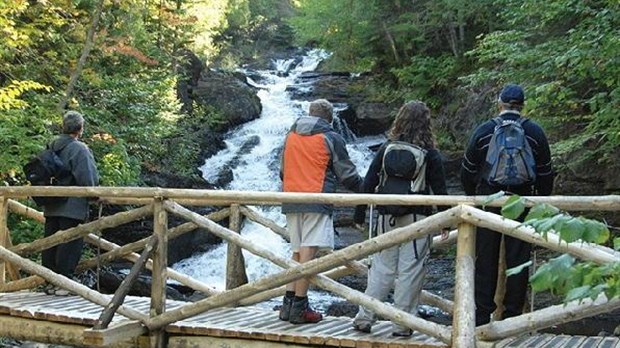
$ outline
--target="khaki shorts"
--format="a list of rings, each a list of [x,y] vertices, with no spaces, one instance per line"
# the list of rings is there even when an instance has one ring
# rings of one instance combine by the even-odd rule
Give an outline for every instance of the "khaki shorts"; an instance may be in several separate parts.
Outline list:
[[[334,245],[334,236],[333,221],[332,217],[326,214],[318,213],[286,213],[288,229],[290,234],[291,248],[293,252],[298,252],[300,247],[317,247],[321,249],[333,249]]]

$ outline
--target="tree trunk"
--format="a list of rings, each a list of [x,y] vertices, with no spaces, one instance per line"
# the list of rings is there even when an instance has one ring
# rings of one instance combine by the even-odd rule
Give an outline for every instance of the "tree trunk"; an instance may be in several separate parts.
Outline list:
[[[456,31],[455,25],[452,23],[450,23],[448,29],[448,39],[450,46],[451,49],[454,56],[457,57],[459,56],[458,45]]]
[[[7,225],[8,211],[8,199],[0,195],[0,247],[8,247],[8,229]],[[0,285],[4,284],[6,280],[5,275],[6,265],[4,260],[0,260]]]
[[[388,40],[394,59],[397,65],[400,65],[401,61],[400,57],[398,53],[394,39],[387,27],[384,21],[381,22],[382,28],[383,30],[387,40]]]
[[[88,31],[85,44],[82,50],[82,52],[75,69],[71,75],[70,79],[64,94],[59,103],[58,108],[61,113],[64,111],[70,99],[77,81],[79,77],[94,43],[94,36],[103,8],[104,0],[99,0],[94,11],[92,21]]]

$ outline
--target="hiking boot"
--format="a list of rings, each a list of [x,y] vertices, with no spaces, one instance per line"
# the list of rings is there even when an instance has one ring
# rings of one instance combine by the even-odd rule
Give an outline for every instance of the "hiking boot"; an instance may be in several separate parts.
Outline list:
[[[366,333],[370,333],[372,325],[369,323],[354,323],[353,326],[354,330]]]
[[[46,295],[64,296],[76,295],[74,293],[68,290],[59,287],[52,284],[48,284],[43,290]]]
[[[53,295],[56,289],[56,288],[53,284],[49,283],[47,283],[42,289],[43,292],[48,295]]]
[[[68,290],[62,288],[56,287],[54,293],[55,296],[65,296],[76,295]]]
[[[285,321],[289,321],[291,308],[292,306],[293,301],[293,297],[290,297],[284,296],[282,305],[280,309],[279,315],[279,319]]]
[[[413,331],[410,329],[403,329],[405,330],[400,329],[392,332],[392,336],[397,337],[409,337],[411,336]]]
[[[318,312],[313,310],[309,305],[308,299],[306,298],[299,301],[293,301],[291,308],[289,318],[290,323],[294,324],[315,323],[320,322],[323,318],[322,314]]]

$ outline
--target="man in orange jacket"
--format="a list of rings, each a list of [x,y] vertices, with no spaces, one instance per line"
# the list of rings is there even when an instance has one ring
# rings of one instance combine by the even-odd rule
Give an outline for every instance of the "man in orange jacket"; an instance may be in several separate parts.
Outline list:
[[[286,138],[282,156],[281,177],[283,181],[283,192],[295,192],[332,193],[336,191],[336,187],[339,182],[350,190],[358,192],[362,180],[349,157],[344,139],[330,127],[333,119],[333,106],[326,100],[320,99],[310,103],[309,116],[301,116],[292,127]],[[332,215],[333,206],[326,204],[287,204],[282,204],[282,212],[286,214],[288,228],[291,235],[292,260],[303,263],[314,259],[319,249],[334,249],[334,235]],[[297,324],[318,322],[322,320],[322,314],[310,308],[307,296],[309,284],[307,279],[303,278],[287,285],[287,290],[279,316],[281,320]]]

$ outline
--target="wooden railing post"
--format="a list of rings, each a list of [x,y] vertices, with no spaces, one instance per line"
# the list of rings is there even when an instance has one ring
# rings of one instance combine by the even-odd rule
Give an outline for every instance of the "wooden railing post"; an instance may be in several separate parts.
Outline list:
[[[226,284],[226,289],[232,289],[248,283],[248,280],[245,268],[245,260],[242,252],[242,248],[229,241],[227,248]],[[238,204],[232,204],[230,208],[229,229],[240,234],[241,226],[241,212]]]
[[[453,338],[452,347],[459,348],[468,348],[475,347],[476,343],[475,330],[475,305],[474,296],[475,244],[476,232],[474,225],[467,223],[460,223],[458,226],[456,268],[456,279],[453,324]]]
[[[153,210],[154,215],[153,234],[157,237],[158,241],[154,251],[152,271],[151,301],[150,312],[150,318],[165,313],[167,270],[167,250],[168,242],[167,238],[168,222],[167,212],[163,207],[163,200],[160,198],[155,198]],[[150,338],[150,347],[164,348],[166,344],[165,330],[161,329],[151,333]]]
[[[8,201],[5,196],[0,196],[0,246],[7,248],[9,247],[8,242],[9,238],[8,233],[7,221],[8,215]],[[6,265],[4,261],[0,259],[0,284],[4,284],[6,281],[5,271],[6,269]]]

